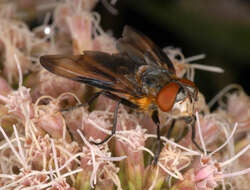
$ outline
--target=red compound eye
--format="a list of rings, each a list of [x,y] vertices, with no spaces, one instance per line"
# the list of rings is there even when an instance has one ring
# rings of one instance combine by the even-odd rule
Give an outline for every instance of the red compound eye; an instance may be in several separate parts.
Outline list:
[[[176,96],[178,92],[180,87],[177,83],[173,82],[170,82],[161,89],[157,96],[157,97],[156,101],[158,105],[162,111],[167,112],[171,110],[175,102]]]

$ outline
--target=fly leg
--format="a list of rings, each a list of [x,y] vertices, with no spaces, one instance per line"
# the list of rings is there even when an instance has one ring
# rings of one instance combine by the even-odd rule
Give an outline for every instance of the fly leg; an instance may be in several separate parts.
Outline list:
[[[118,100],[115,108],[114,114],[113,125],[111,134],[106,137],[105,139],[100,142],[96,143],[98,142],[92,142],[93,144],[98,145],[102,144],[106,142],[114,135],[116,131],[117,121],[118,111],[120,103],[121,103],[120,100]]]
[[[152,115],[152,119],[157,126],[157,148],[155,153],[154,162],[156,164],[157,164],[161,150],[161,146],[160,133],[160,123],[158,115],[158,111],[154,111]]]
[[[173,119],[171,124],[168,130],[167,134],[167,138],[170,139],[172,135],[173,130],[176,122],[176,119]],[[179,142],[184,136],[185,138],[186,133],[187,135],[188,128],[186,128],[188,127],[184,128],[181,134],[182,135],[180,135],[175,139],[174,140],[175,142]]]
[[[93,144],[98,145],[102,144],[106,142],[115,134],[116,130],[117,123],[117,119],[119,107],[120,104],[123,104],[131,108],[136,109],[139,107],[128,100],[120,97],[116,95],[111,93],[108,91],[102,90],[102,91],[95,93],[90,99],[87,103],[89,106],[93,103],[95,99],[99,97],[101,95],[103,95],[113,100],[117,101],[114,113],[114,116],[112,130],[111,134],[106,137],[105,139],[100,142],[92,142]],[[80,104],[76,106],[68,109],[62,110],[65,111],[70,111],[74,109],[78,108],[82,106],[85,106],[86,104]]]
[[[106,142],[114,135],[116,131],[117,121],[119,106],[121,104],[123,104],[127,106],[136,109],[134,108],[138,108],[139,107],[128,100],[120,97],[116,95],[111,93],[108,91],[101,91],[100,94],[97,95],[97,97],[101,94],[102,94],[111,99],[117,101],[114,113],[114,116],[112,130],[111,134],[106,137],[105,139],[100,142],[96,143],[98,142],[92,142],[93,144],[98,145],[102,144]],[[92,101],[93,103],[93,100]]]
[[[168,131],[167,132],[167,138],[169,139],[171,137],[172,133],[173,130],[176,122],[176,118],[175,120],[174,118],[170,126]]]

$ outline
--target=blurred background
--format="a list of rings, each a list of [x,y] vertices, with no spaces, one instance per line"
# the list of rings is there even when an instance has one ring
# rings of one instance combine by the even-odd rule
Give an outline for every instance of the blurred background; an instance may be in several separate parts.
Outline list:
[[[162,48],[167,46],[171,46],[181,48],[184,55],[188,57],[204,53],[206,54],[206,58],[197,62],[201,64],[219,66],[226,71],[222,74],[200,71],[196,72],[195,82],[202,93],[206,95],[207,102],[221,89],[227,85],[233,83],[238,83],[243,86],[246,92],[250,95],[250,87],[249,83],[250,73],[250,0],[214,0],[206,1],[190,0],[186,1],[176,0],[121,0],[113,1],[103,0],[102,3],[98,3],[95,9],[101,16],[101,26],[106,30],[112,30],[115,37],[120,38],[124,25],[130,25],[146,34],[157,44]],[[55,0],[35,0],[20,0],[18,2],[20,9],[19,15],[29,22],[31,28],[41,23],[45,14],[57,1]],[[114,15],[110,12],[105,4],[115,8]],[[39,4],[39,11],[36,9]]]

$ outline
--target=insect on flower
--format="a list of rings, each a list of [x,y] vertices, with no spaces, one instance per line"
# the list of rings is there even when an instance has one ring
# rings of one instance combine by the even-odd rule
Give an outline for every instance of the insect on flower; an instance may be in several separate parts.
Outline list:
[[[122,38],[118,40],[117,45],[119,53],[115,54],[109,54],[104,52],[94,51],[84,51],[82,55],[47,55],[39,57],[41,65],[49,71],[55,74],[102,89],[94,95],[88,103],[91,104],[100,94],[117,101],[114,116],[112,134],[108,136],[101,142],[95,144],[101,144],[107,141],[115,134],[116,128],[118,110],[120,103],[131,108],[139,110],[150,115],[157,126],[157,141],[158,147],[155,158],[157,160],[160,153],[160,122],[158,116],[159,111],[170,113],[173,118],[178,119],[184,119],[188,125],[192,122],[192,140],[197,147],[201,149],[194,140],[195,135],[194,124],[194,106],[197,100],[198,89],[192,81],[182,78],[177,78],[174,66],[166,54],[146,36],[128,26],[125,25]],[[169,131],[171,132],[171,127]]]

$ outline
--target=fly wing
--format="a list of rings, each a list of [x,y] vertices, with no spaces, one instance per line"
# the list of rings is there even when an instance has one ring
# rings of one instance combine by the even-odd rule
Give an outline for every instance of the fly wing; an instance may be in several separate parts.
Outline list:
[[[146,64],[156,64],[159,66],[163,67],[169,71],[170,73],[175,74],[175,69],[171,61],[165,53],[153,42],[146,36],[140,32],[137,31],[128,26],[125,26],[123,32],[123,36],[118,42],[118,48],[120,51],[128,54],[128,56],[136,62],[138,62]]]
[[[139,90],[134,79],[128,77],[135,74],[138,65],[137,65],[127,56],[123,54],[115,54],[111,55],[103,52],[91,51],[84,51],[82,55],[71,55],[67,56],[63,55],[46,55],[40,57],[40,61],[41,65],[49,71],[60,76],[64,77],[93,86],[106,90],[118,92],[128,94],[136,97],[142,95]]]

